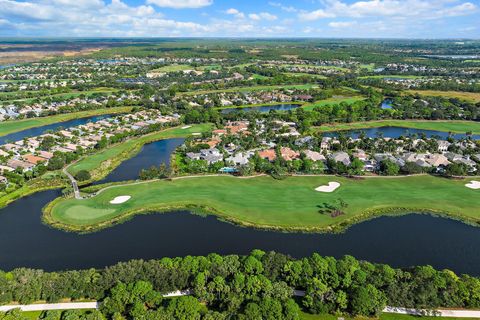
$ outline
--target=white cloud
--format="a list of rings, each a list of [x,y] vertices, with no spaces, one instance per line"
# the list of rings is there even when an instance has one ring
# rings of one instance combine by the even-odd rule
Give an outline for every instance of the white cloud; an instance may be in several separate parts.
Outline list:
[[[322,9],[320,9],[310,12],[303,12],[299,14],[299,18],[304,21],[311,21],[320,19],[325,18],[332,18],[336,16],[335,14],[327,12],[326,11]]]
[[[263,20],[272,21],[276,20],[278,17],[274,15],[267,12],[262,12],[260,13],[252,13],[248,15],[250,19],[257,21]]]
[[[466,2],[452,6],[457,0],[384,0],[374,0],[358,1],[351,4],[348,4],[339,0],[324,0],[324,7],[310,12],[306,11],[299,13],[298,17],[304,21],[311,21],[325,18],[344,17],[354,17],[358,18],[373,17],[391,17],[397,19],[407,17],[419,17],[427,19],[433,19],[445,17],[472,14],[477,10],[477,6],[470,2]]]
[[[154,4],[160,7],[165,7],[178,9],[187,8],[199,8],[209,6],[213,4],[213,0],[147,0],[148,5],[149,4]]]
[[[328,25],[333,28],[345,28],[350,27],[356,24],[356,21],[348,21],[344,22],[330,22]]]
[[[286,12],[291,12],[289,13],[295,12],[299,12],[297,11],[299,10],[292,6],[286,6],[280,3],[276,2],[268,2],[269,5],[275,7],[277,7]]]
[[[234,15],[236,18],[243,19],[245,16],[243,12],[241,12],[238,10],[234,8],[231,8],[227,10],[226,13],[230,15]]]

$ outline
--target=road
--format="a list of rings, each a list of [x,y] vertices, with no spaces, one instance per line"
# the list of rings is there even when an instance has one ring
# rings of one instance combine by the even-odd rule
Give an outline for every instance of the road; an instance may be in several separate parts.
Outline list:
[[[76,303],[54,303],[40,304],[18,305],[12,305],[0,306],[0,311],[3,312],[8,311],[14,309],[19,309],[22,311],[37,311],[56,310],[79,309],[98,309],[98,302],[78,302]]]

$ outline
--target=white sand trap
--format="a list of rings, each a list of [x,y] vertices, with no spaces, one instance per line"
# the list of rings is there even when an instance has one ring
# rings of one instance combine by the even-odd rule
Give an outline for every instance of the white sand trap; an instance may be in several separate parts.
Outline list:
[[[480,189],[480,182],[478,181],[472,181],[469,183],[464,185],[468,188],[473,189]]]
[[[202,134],[200,133],[193,133],[190,135],[195,136],[199,136]]]
[[[123,203],[127,201],[132,197],[127,195],[125,196],[118,196],[114,198],[114,199],[110,201],[110,204],[119,204]]]
[[[315,191],[322,192],[331,192],[335,191],[339,186],[340,188],[340,183],[336,182],[329,182],[328,185],[323,185],[316,188]]]
[[[181,127],[181,129],[187,129],[192,127],[189,125]]]

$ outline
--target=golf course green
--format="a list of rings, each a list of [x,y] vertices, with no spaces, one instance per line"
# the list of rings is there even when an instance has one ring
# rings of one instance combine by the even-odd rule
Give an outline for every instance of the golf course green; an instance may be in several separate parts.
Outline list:
[[[91,198],[81,200],[58,198],[44,208],[44,221],[56,227],[68,230],[83,232],[98,230],[127,219],[138,213],[165,211],[177,209],[199,209],[203,212],[215,214],[223,219],[247,226],[292,231],[308,231],[317,232],[341,230],[352,224],[381,214],[398,213],[425,212],[444,215],[475,224],[480,222],[480,190],[467,189],[464,185],[473,179],[453,180],[425,175],[405,177],[376,177],[360,179],[352,179],[328,176],[297,176],[279,180],[266,176],[247,178],[239,178],[228,176],[204,176],[177,178],[170,181],[160,180],[115,186],[104,189]],[[347,204],[341,209],[345,214],[334,217],[329,213],[321,210],[327,205],[338,203],[340,198]],[[317,192],[315,188],[333,182],[340,182],[340,187],[331,193]],[[130,197],[127,201],[117,204],[110,204],[113,199],[124,196]]]

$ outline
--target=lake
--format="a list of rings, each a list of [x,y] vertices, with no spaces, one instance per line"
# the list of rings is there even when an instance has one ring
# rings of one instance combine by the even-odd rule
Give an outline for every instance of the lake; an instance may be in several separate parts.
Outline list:
[[[240,227],[219,221],[213,216],[203,217],[192,215],[184,211],[160,214],[141,215],[123,224],[93,234],[79,235],[50,228],[41,223],[41,207],[60,195],[60,191],[53,190],[39,193],[19,200],[0,210],[0,242],[2,246],[0,253],[0,269],[9,270],[18,267],[40,268],[51,271],[105,266],[131,259],[149,259],[190,255],[206,255],[212,252],[223,254],[246,254],[253,249],[273,250],[297,257],[308,256],[315,252],[324,255],[339,257],[348,254],[367,261],[387,263],[397,267],[430,264],[439,269],[448,268],[460,273],[479,275],[480,253],[480,229],[451,220],[423,215],[409,215],[397,217],[382,217],[355,225],[342,234],[309,234],[272,232]]]
[[[172,152],[184,143],[185,139],[181,138],[176,138],[172,139],[161,140],[144,145],[139,153],[135,156],[124,161],[105,178],[99,181],[92,183],[95,184],[99,184],[138,179],[140,170],[154,166],[158,166],[162,163],[169,165]]]
[[[50,130],[56,130],[62,128],[68,128],[77,126],[85,124],[89,122],[94,122],[111,117],[111,115],[105,114],[107,115],[102,115],[86,117],[82,118],[74,119],[62,122],[59,122],[48,125],[37,127],[32,128],[10,134],[0,137],[0,144],[17,141],[29,137],[41,135]]]
[[[286,111],[295,109],[301,106],[302,105],[296,104],[278,104],[274,105],[265,105],[249,107],[237,108],[235,107],[223,109],[221,111],[222,114],[226,114],[234,112],[244,111],[245,112],[255,111],[263,113],[269,112],[270,110],[281,111]]]
[[[397,138],[401,136],[415,135],[419,136],[424,133],[427,137],[438,136],[442,139],[446,139],[450,136],[457,139],[465,138],[467,134],[454,134],[450,135],[446,132],[431,130],[427,130],[408,128],[399,127],[393,126],[385,126],[385,127],[351,130],[347,130],[343,131],[347,136],[351,136],[353,138],[358,138],[363,132],[367,137],[374,138],[380,136],[391,138]],[[335,137],[333,136],[338,136],[338,132],[329,132],[324,134],[324,136]],[[474,139],[480,139],[480,135],[472,135],[471,137]]]
[[[386,100],[382,101],[381,106],[382,109],[392,109],[393,107],[393,101],[390,99],[384,99]]]

